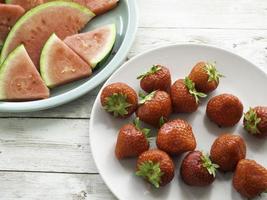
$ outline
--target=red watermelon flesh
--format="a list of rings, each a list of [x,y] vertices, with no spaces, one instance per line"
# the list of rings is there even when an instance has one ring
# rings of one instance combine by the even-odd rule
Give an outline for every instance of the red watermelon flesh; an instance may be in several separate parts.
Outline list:
[[[9,4],[12,4],[19,5],[25,9],[26,11],[32,9],[32,8],[37,6],[43,3],[45,1],[41,0],[9,0],[5,1]]]
[[[21,6],[15,5],[0,4],[0,45],[3,44],[5,39],[9,32],[11,28],[16,22],[24,13],[25,11]]]
[[[48,87],[54,87],[68,83],[82,78],[89,77],[92,73],[91,67],[84,61],[71,49],[61,40],[54,34],[49,38],[42,51],[40,62],[40,69],[42,77]]]
[[[113,46],[116,38],[116,28],[115,24],[111,24],[96,29],[92,31],[84,33],[82,33],[67,37],[64,41],[67,45],[71,48],[93,68],[107,56],[112,49]]]
[[[52,33],[56,33],[61,39],[76,33],[84,27],[95,15],[88,9],[75,3],[69,2],[57,1],[47,3],[36,7],[30,11],[25,14],[17,23],[13,28],[7,38],[2,50],[1,57],[1,63],[8,54],[20,44],[24,44],[26,49],[35,65],[39,70],[39,64],[40,54],[43,47],[45,43]]]
[[[44,99],[49,97],[49,91],[37,70],[26,51],[26,50],[22,44],[12,52],[10,54],[2,65],[0,72],[0,100],[19,101],[26,101],[31,100]]]
[[[120,0],[72,0],[77,3],[78,3],[87,7],[91,10],[97,15],[103,14],[104,13],[116,7],[119,1]]]

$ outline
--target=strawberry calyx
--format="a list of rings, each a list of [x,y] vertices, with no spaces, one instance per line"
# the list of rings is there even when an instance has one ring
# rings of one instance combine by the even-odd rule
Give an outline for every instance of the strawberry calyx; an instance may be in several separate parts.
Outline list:
[[[149,160],[149,161],[144,162],[138,166],[138,172],[137,170],[136,175],[144,178],[148,180],[155,188],[159,188],[161,180],[161,176],[162,177],[164,173],[161,171],[160,164],[158,163],[153,163],[153,162]]]
[[[139,91],[139,96],[141,99],[139,102],[140,105],[146,103],[144,102],[152,100],[155,95],[156,91],[154,91],[146,95],[144,93],[140,92]]]
[[[141,123],[139,117],[135,118],[133,123],[136,128],[144,134],[147,139],[150,137],[150,132],[151,130],[147,128],[143,128],[141,127]]]
[[[196,103],[199,103],[199,98],[204,98],[208,95],[204,94],[206,93],[198,92],[195,87],[195,83],[190,79],[188,78],[190,77],[185,77],[184,82],[184,83],[186,86],[190,94],[194,96]]]
[[[202,153],[201,159],[203,167],[205,167],[208,171],[211,176],[212,174],[214,178],[216,175],[216,171],[219,167],[219,165],[212,163],[212,162],[209,157],[209,155]]]
[[[133,105],[127,102],[127,96],[128,95],[119,93],[115,93],[110,96],[106,98],[106,106],[105,104],[104,108],[107,112],[114,113],[112,114],[116,117],[120,116],[122,117],[128,114],[127,108],[128,108]]]
[[[161,70],[162,68],[161,67],[157,65],[153,65],[150,69],[150,70],[143,74],[137,77],[137,79],[140,79],[141,80],[147,76],[155,73]]]
[[[217,83],[219,83],[219,79],[225,76],[217,71],[219,70],[216,69],[216,64],[214,63],[206,63],[205,67],[204,68],[207,73],[209,77],[208,82],[215,81]]]
[[[164,117],[162,116],[161,115],[159,122],[160,127],[164,124],[165,124],[166,121]]]
[[[244,128],[249,132],[253,134],[260,134],[260,132],[258,128],[259,127],[257,127],[261,120],[262,119],[258,117],[256,111],[252,108],[250,108],[248,112],[244,114],[245,121],[244,124]]]

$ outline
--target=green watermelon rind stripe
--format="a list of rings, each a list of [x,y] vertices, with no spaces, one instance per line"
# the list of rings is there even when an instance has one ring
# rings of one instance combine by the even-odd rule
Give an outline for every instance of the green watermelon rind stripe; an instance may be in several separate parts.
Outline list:
[[[32,9],[22,16],[13,27],[8,35],[4,44],[0,58],[0,63],[3,63],[5,58],[7,57],[8,53],[6,53],[7,45],[8,43],[9,45],[11,40],[12,42],[12,38],[15,37],[16,33],[16,31],[20,28],[22,24],[27,23],[28,19],[46,9],[46,8],[53,7],[71,7],[80,11],[90,16],[90,17],[94,17],[95,15],[92,11],[85,7],[79,4],[72,2],[56,1],[54,2],[50,2],[42,4]]]
[[[53,84],[48,75],[47,71],[48,61],[49,57],[48,52],[50,52],[50,49],[53,45],[57,38],[56,34],[54,32],[49,38],[45,44],[41,52],[40,61],[40,72],[41,76],[45,83],[49,88],[52,88],[53,86]]]
[[[106,25],[109,27],[109,28],[111,32],[111,39],[109,40],[108,41],[105,45],[105,46],[104,50],[99,53],[94,59],[91,59],[91,63],[90,63],[92,68],[95,68],[97,65],[99,63],[109,54],[112,49],[113,45],[114,46],[116,39],[116,26],[115,24]]]
[[[11,4],[12,2],[12,0],[5,0],[6,5],[7,4]]]
[[[12,60],[18,55],[18,54],[24,50],[26,51],[24,45],[21,44],[12,51],[7,57],[1,66],[0,71],[0,100],[2,100],[6,99],[4,84],[5,80],[5,75],[9,68],[9,66],[12,66],[12,62],[9,61]]]

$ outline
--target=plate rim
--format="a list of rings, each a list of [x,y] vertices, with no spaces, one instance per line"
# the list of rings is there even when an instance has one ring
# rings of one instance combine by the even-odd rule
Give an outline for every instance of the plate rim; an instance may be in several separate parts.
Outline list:
[[[100,98],[101,93],[103,89],[111,79],[115,76],[124,68],[128,65],[128,63],[132,62],[147,54],[151,53],[155,51],[163,50],[166,48],[170,48],[186,46],[187,48],[188,46],[195,47],[200,47],[213,49],[227,53],[240,59],[244,61],[253,66],[254,66],[255,70],[258,70],[259,72],[264,74],[267,80],[267,71],[265,71],[258,67],[258,66],[247,59],[233,52],[228,49],[219,47],[213,45],[203,44],[182,43],[176,43],[178,44],[164,45],[154,48],[148,50],[135,56],[131,59],[126,62],[113,73],[105,82],[99,91],[94,102],[90,116],[89,129],[89,141],[90,147],[92,154],[93,160],[95,164],[96,168],[98,172],[105,184],[115,197],[119,199],[119,197],[115,192],[108,182],[107,182],[105,177],[102,174],[97,162],[96,163],[95,155],[95,151],[93,148],[92,141],[93,123],[94,116],[96,111],[96,106],[97,102]]]
[[[49,97],[48,99],[32,101],[24,102],[8,102],[2,101],[0,105],[0,112],[7,112],[14,113],[19,112],[19,113],[39,111],[48,109],[56,107],[65,104],[74,100],[86,94],[94,89],[102,83],[109,78],[109,77],[125,60],[132,46],[135,39],[136,33],[138,28],[139,16],[139,12],[137,6],[137,2],[130,0],[125,0],[126,4],[128,8],[128,23],[126,33],[121,45],[113,59],[95,76],[89,81],[82,84],[77,87],[70,90],[62,94],[58,95],[54,97]]]

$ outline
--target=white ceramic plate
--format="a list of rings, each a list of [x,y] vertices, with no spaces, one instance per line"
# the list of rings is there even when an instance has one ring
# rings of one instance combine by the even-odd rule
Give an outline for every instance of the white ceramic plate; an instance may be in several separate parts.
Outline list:
[[[173,81],[179,78],[185,77],[190,71],[193,65],[200,60],[209,61],[216,61],[218,70],[226,76],[221,81],[217,90],[210,95],[206,100],[202,101],[201,105],[195,113],[189,114],[178,114],[171,117],[186,119],[192,125],[195,136],[197,140],[197,149],[209,152],[211,146],[215,138],[222,132],[229,132],[239,134],[245,139],[247,146],[247,158],[254,159],[263,165],[267,167],[267,159],[266,155],[267,149],[266,141],[255,138],[249,135],[243,130],[241,121],[235,127],[226,129],[220,129],[214,124],[210,123],[205,114],[205,110],[208,99],[215,95],[226,92],[231,93],[239,97],[243,101],[245,111],[251,106],[262,105],[266,105],[267,94],[266,90],[267,80],[267,75],[256,67],[256,66],[244,59],[227,51],[213,47],[197,45],[174,45],[153,50],[138,56],[125,64],[115,73],[109,78],[105,85],[118,81],[127,83],[137,91],[140,91],[139,82],[136,77],[147,70],[154,64],[161,64],[166,66],[170,69]],[[134,174],[136,159],[131,159],[119,161],[115,158],[114,151],[118,130],[124,124],[132,120],[130,119],[123,120],[114,118],[103,110],[100,103],[99,94],[93,107],[90,124],[90,142],[94,159],[98,169],[103,179],[110,189],[119,199],[128,200],[159,199],[172,200],[176,199],[185,200],[238,200],[242,199],[238,193],[233,189],[231,181],[232,177],[231,173],[224,174],[218,173],[217,179],[211,186],[202,188],[192,187],[188,186],[182,182],[179,172],[181,161],[184,155],[175,159],[176,169],[176,173],[173,181],[168,185],[157,190],[152,187]],[[262,195],[261,199],[267,199],[267,196]]]
[[[114,23],[116,24],[117,32],[116,41],[114,45],[113,49],[107,60],[94,70],[93,74],[88,78],[73,82],[57,88],[51,90],[51,96],[47,99],[34,101],[22,102],[0,102],[0,112],[29,112],[46,109],[58,106],[71,101],[87,93],[106,80],[116,69],[124,61],[131,46],[135,38],[135,34],[137,29],[138,16],[137,5],[136,1],[130,0],[120,0],[118,6],[114,9],[110,11],[105,14],[96,17],[88,23],[82,32],[86,32],[107,24]]]

